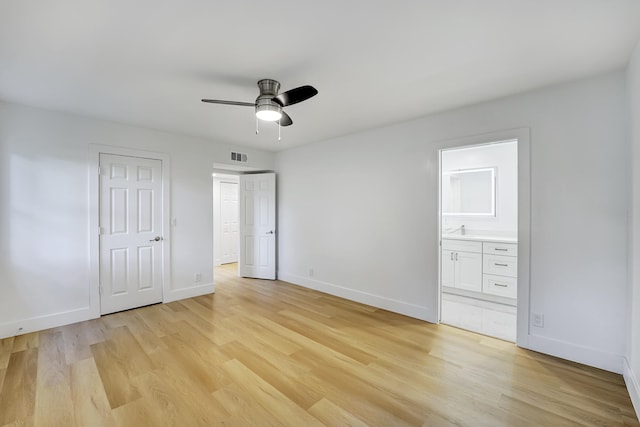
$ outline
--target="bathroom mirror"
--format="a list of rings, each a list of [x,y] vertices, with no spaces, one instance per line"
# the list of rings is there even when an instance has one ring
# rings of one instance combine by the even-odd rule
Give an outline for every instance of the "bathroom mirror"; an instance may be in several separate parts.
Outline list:
[[[451,216],[455,215],[462,216],[495,216],[495,176],[496,172],[495,168],[476,168],[451,171],[442,173],[442,214]]]

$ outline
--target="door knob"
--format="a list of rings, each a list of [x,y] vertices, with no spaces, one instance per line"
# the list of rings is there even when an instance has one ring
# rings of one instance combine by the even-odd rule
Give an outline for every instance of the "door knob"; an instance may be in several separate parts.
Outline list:
[[[267,232],[265,233],[267,234],[274,234],[274,232],[275,231],[271,230]]]
[[[149,242],[159,241],[163,240],[163,237],[159,236],[157,236],[153,239],[149,240]]]

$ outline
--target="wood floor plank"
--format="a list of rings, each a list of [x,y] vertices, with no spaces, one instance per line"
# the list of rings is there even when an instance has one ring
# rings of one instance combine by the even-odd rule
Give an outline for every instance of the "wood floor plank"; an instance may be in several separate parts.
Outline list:
[[[39,387],[52,387],[63,383],[67,383],[69,378],[69,368],[66,362],[65,346],[65,342],[62,331],[45,331],[40,334],[39,342],[38,363],[39,368],[37,381]]]
[[[0,396],[0,425],[21,421],[29,417],[33,416],[36,402],[36,382],[38,367],[38,348],[29,348],[18,352],[13,352],[10,358]]]
[[[14,340],[15,342],[15,337],[8,337],[10,338],[0,339],[0,369],[4,369],[7,368],[9,361],[13,348]]]
[[[376,360],[375,356],[349,343],[349,338],[338,331],[326,327],[318,322],[303,317],[299,315],[285,310],[277,313],[282,317],[277,322],[299,334],[304,336],[329,348],[364,364],[368,364]]]
[[[61,382],[50,386],[38,386],[37,393],[37,400],[35,410],[34,421],[36,425],[67,426],[71,427],[76,426],[74,415],[73,401],[72,400],[70,386],[68,382]]]
[[[247,346],[239,342],[233,342],[225,345],[223,349],[233,356],[245,366],[271,385],[294,403],[306,410],[322,398],[322,394],[307,387],[305,383],[300,380],[302,374],[307,374],[307,370],[295,364],[293,360],[278,355],[278,353],[259,343],[247,343]]]
[[[39,333],[35,332],[16,336],[14,341],[13,346],[12,352],[17,352],[24,351],[29,349],[38,347],[39,339]]]
[[[216,268],[216,293],[114,314],[81,323],[0,340],[0,426],[185,426],[305,425],[482,426],[640,426],[622,376],[520,348],[507,342],[442,325],[435,325],[278,281],[240,279],[234,265]]]
[[[92,357],[90,346],[90,342],[86,334],[86,329],[85,327],[86,323],[79,323],[70,325],[60,330],[63,335],[65,353],[65,357],[68,364],[74,363],[78,361]]]
[[[270,346],[285,355],[289,355],[301,349],[299,345],[279,335],[263,324],[262,319],[257,319],[250,315],[243,313],[230,316],[222,322],[232,323],[234,332],[242,331],[244,336],[256,337],[255,339]]]
[[[322,426],[322,424],[313,416],[290,400],[267,382],[260,377],[237,360],[232,360],[225,363],[224,367],[236,384],[247,393],[249,393],[256,402],[269,413],[275,417],[281,425],[288,426],[297,427],[301,425],[308,426]]]
[[[149,372],[136,378],[135,381],[144,398],[145,406],[153,408],[155,413],[163,413],[162,425],[185,426],[206,426],[212,424],[211,420],[228,418],[228,413],[224,412],[213,413],[212,408],[220,410],[219,406],[213,405],[214,397],[205,393],[192,392],[190,383],[185,382],[183,387],[176,388],[175,378],[153,372]]]
[[[309,408],[309,412],[326,425],[335,426],[343,426],[366,427],[368,424],[356,417],[336,404],[325,398],[324,398],[319,401]]]
[[[71,397],[74,404],[73,410],[75,423],[78,426],[104,427],[114,425],[114,421],[111,412],[111,408],[104,389],[97,367],[93,358],[79,360],[70,366],[71,391]]]
[[[107,341],[90,346],[111,407],[115,408],[135,400],[141,397],[136,387],[130,382],[130,378],[144,373],[153,369],[153,364],[133,335],[126,326],[120,326],[111,330],[111,336]]]
[[[220,390],[215,392],[214,396],[231,416],[226,419],[217,421],[216,425],[241,426],[250,426],[254,425],[268,427],[279,427],[283,424],[274,416],[257,403],[252,397],[250,393],[241,389],[238,384],[233,383]]]

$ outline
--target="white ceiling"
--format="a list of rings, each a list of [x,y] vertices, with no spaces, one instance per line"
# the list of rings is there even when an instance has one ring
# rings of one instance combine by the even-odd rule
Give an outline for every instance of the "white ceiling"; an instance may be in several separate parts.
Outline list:
[[[414,118],[441,111],[557,83],[623,68],[640,36],[640,0],[510,0],[322,1],[276,0],[272,1],[164,0],[0,0],[0,100],[58,110],[270,150],[278,150]],[[305,84],[316,86],[320,95],[286,109],[295,124],[282,130],[283,141],[277,142],[277,125],[264,123],[259,135],[255,135],[255,118],[252,108],[200,103],[201,97],[253,102],[258,94],[256,82],[263,77],[281,81],[282,91]]]

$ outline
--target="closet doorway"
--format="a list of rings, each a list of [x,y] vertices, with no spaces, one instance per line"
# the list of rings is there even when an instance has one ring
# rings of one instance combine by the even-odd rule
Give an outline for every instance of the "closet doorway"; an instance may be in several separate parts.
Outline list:
[[[239,258],[239,175],[213,173],[213,209],[214,231],[214,266],[230,265],[236,263],[236,271]]]

